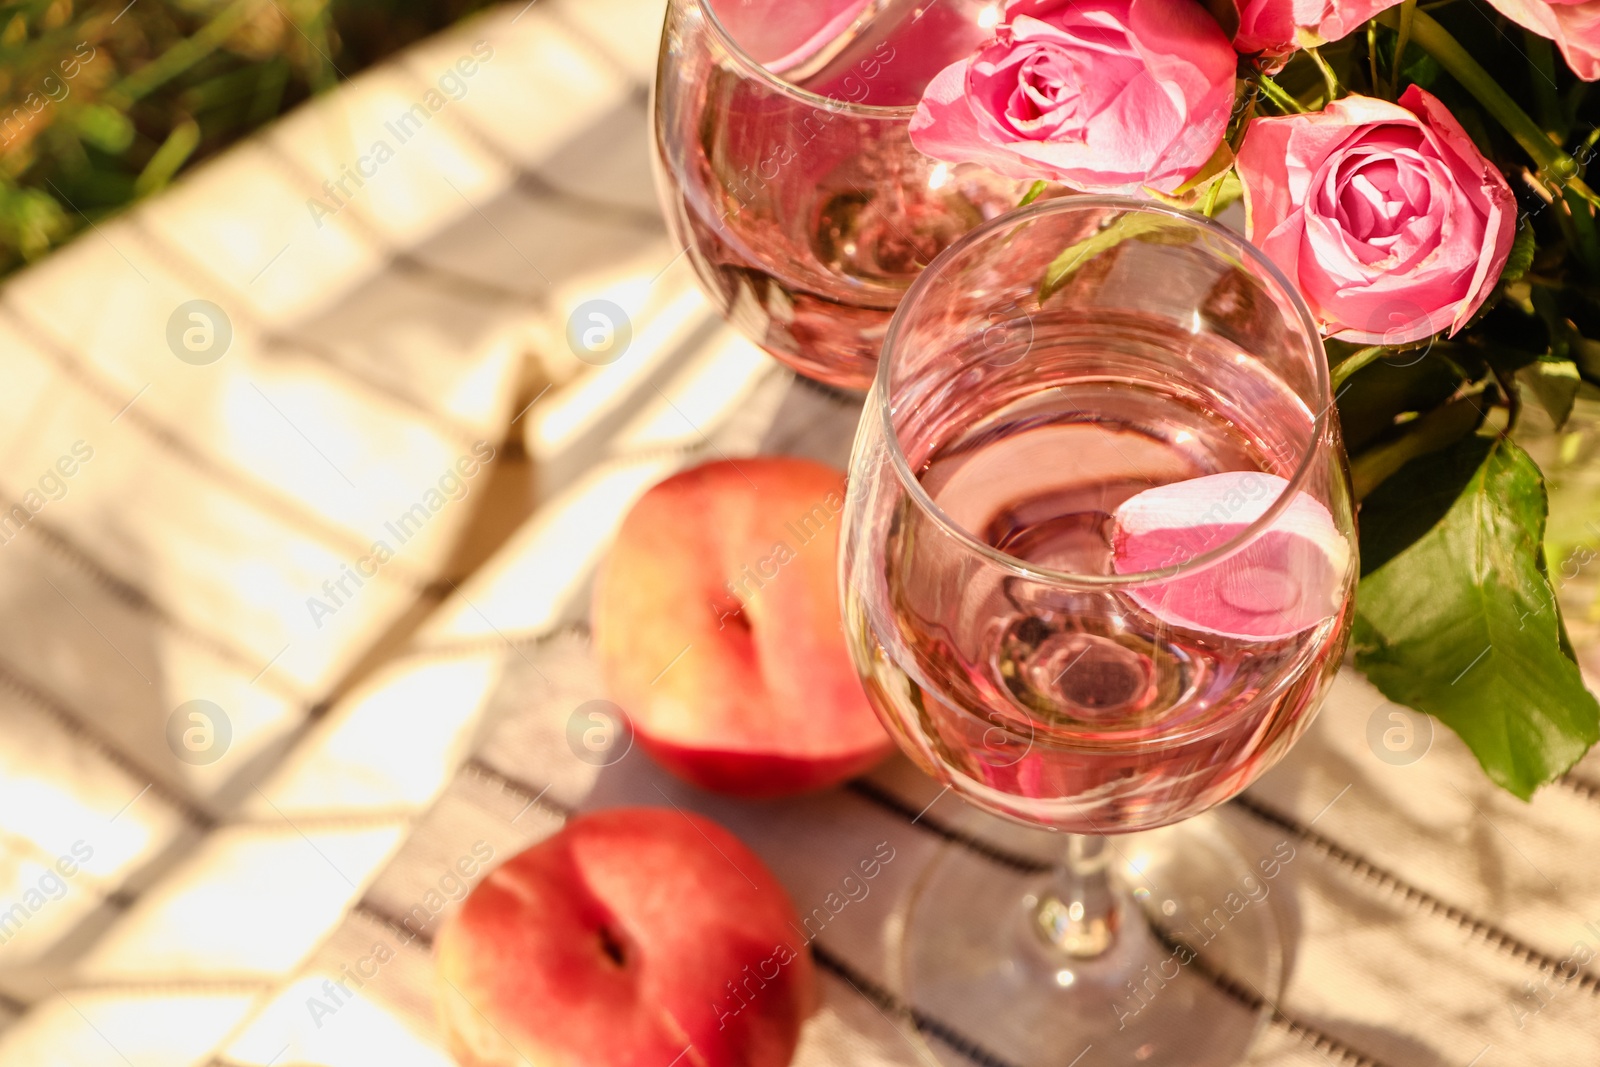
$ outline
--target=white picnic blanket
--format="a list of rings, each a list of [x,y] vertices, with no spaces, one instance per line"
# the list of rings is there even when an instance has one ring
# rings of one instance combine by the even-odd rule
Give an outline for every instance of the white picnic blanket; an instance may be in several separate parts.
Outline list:
[[[885,839],[896,858],[818,937],[822,1005],[805,1030],[799,1064],[913,1064],[912,1029],[951,1040],[948,1023],[896,997],[885,971],[886,922],[935,850],[954,849],[964,862],[1047,862],[1055,842],[974,813],[897,758],[857,783],[803,799],[747,804],[697,792],[664,774],[640,751],[598,768],[567,741],[573,711],[604,693],[587,644],[588,581],[614,527],[638,494],[671,471],[707,458],[779,451],[844,462],[857,413],[854,400],[799,382],[726,328],[707,307],[657,218],[648,165],[646,95],[661,17],[660,0],[546,0],[497,8],[365,74],[199,170],[156,201],[92,232],[0,289],[0,495],[24,509],[0,523],[0,803],[0,1067],[448,1064],[435,1022],[429,941],[464,890],[456,861],[490,850],[497,861],[552,832],[574,812],[624,803],[675,804],[726,824],[767,861],[806,912]],[[1294,850],[1273,898],[1284,907],[1293,970],[1250,1065],[1436,1067],[1600,1064],[1600,759],[1523,805],[1490,787],[1454,735],[1419,726],[1346,671],[1317,724],[1284,764],[1219,814],[1247,851]],[[566,318],[596,297],[625,309],[633,337],[622,359],[594,368],[571,355]],[[484,564],[466,574],[461,536],[508,495],[536,501],[532,517]],[[324,982],[368,974],[350,996],[330,996]]]

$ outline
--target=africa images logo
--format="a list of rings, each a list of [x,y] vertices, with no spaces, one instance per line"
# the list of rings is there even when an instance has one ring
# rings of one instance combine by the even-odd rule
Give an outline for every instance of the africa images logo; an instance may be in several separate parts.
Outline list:
[[[433,118],[451,102],[463,100],[469,90],[468,80],[493,58],[494,49],[487,41],[478,41],[471,46],[471,56],[463,55],[436,79],[436,85],[426,89],[419,100],[383,124],[385,130],[393,139],[378,137],[366,152],[355,159],[354,164],[340,163],[338,176],[322,182],[322,190],[326,198],[312,197],[307,199],[306,207],[316,228],[321,229],[325,218],[337,215],[369,181],[377,176],[381,167],[395,157],[398,149],[417,136]]]
[[[385,531],[394,539],[394,545],[386,538],[375,539],[369,551],[351,564],[342,564],[336,577],[325,581],[321,589],[323,596],[308,596],[305,604],[311,621],[319,631],[326,620],[351,601],[368,580],[375,578],[383,566],[395,558],[399,549],[416,536],[431,519],[453,501],[460,501],[469,494],[469,481],[496,458],[495,448],[486,441],[478,441],[473,445],[472,454],[459,457],[422,495],[421,499],[384,524]]]

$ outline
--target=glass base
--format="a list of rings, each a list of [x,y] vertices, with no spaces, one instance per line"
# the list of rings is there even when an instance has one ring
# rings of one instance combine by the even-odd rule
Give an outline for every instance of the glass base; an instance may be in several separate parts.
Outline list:
[[[1085,959],[1068,950],[1093,951],[1105,944],[1060,939],[1061,930],[1083,915],[1060,903],[1057,874],[1020,872],[955,845],[947,846],[923,873],[901,916],[891,953],[897,990],[923,1019],[920,1032],[928,1061],[963,1067],[992,1058],[1012,1067],[1094,1067],[1106,1064],[1158,1067],[1224,1067],[1241,1061],[1264,1023],[1284,981],[1284,954],[1272,857],[1248,857],[1235,847],[1217,816],[1205,815],[1168,828],[1112,838],[1106,843],[1115,909],[1109,947]]]

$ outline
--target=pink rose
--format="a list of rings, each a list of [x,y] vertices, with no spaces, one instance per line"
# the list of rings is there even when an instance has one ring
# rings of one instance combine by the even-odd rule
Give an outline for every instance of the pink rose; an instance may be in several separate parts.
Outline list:
[[[1600,80],[1600,0],[1490,0],[1491,4],[1509,19],[1555,42],[1570,68],[1584,81]]]
[[[1243,53],[1264,53],[1270,57],[1284,56],[1307,44],[1312,46],[1341,39],[1377,14],[1398,4],[1401,0],[1235,0],[1239,18],[1239,28],[1233,40],[1234,48]]]
[[[1258,119],[1250,126],[1236,162],[1245,192],[1248,237],[1299,286],[1327,335],[1364,344],[1402,344],[1461,327],[1484,301],[1498,279],[1514,239],[1516,207],[1507,181],[1480,153],[1442,103],[1414,85],[1395,104],[1356,95],[1336,101],[1320,113]]]
[[[1136,191],[1142,184],[1169,193],[1209,161],[1224,136],[1234,98],[1236,57],[1219,25],[1193,0],[1013,0],[997,37],[971,57],[943,69],[928,86],[910,126],[912,142],[925,154],[949,161],[978,163],[1012,178],[1054,180],[1084,191]]]

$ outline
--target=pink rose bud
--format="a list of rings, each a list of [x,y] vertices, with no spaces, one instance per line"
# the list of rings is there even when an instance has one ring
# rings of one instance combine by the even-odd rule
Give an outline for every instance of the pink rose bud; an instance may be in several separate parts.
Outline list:
[[[925,154],[947,161],[977,163],[1012,178],[1053,180],[1083,191],[1134,192],[1144,185],[1163,192],[1175,191],[1210,159],[1224,137],[1234,100],[1236,56],[1220,26],[1196,0],[1011,0],[997,37],[969,58],[943,69],[929,84],[910,126],[912,142]]]
[[[1282,57],[1304,46],[1316,46],[1343,38],[1377,14],[1399,4],[1402,0],[1234,0],[1240,23],[1232,44],[1241,53],[1261,53],[1270,58]]]
[[[1128,595],[1145,610],[1170,625],[1227,637],[1256,640],[1289,637],[1337,614],[1352,558],[1349,547],[1324,504],[1297,491],[1283,510],[1243,548],[1218,562],[1128,590]],[[1132,496],[1113,515],[1113,568],[1117,574],[1131,574],[1183,564],[1232,541],[1263,515],[1288,488],[1286,479],[1256,471],[1223,473],[1161,485]]]
[[[1298,286],[1326,335],[1361,344],[1400,345],[1462,328],[1493,290],[1515,239],[1516,203],[1505,178],[1480,152],[1441,102],[1413,84],[1396,103],[1354,95],[1332,102],[1323,112],[1256,119],[1250,126],[1237,160],[1247,208],[1247,236]]]
[[[1600,0],[1489,0],[1490,4],[1511,20],[1528,29],[1555,42],[1572,71],[1585,81],[1600,80]]]

